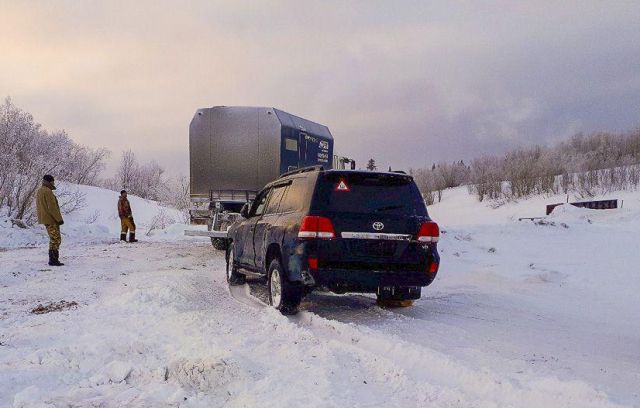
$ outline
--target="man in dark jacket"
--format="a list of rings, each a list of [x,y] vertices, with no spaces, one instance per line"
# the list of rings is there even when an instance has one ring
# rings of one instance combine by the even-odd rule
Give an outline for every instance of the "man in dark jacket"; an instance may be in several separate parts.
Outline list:
[[[118,202],[118,211],[121,222],[121,230],[120,241],[127,241],[127,232],[129,232],[129,242],[135,242],[139,241],[135,238],[135,231],[136,227],[133,218],[131,208],[129,202],[127,198],[127,192],[124,190],[122,190]]]
[[[61,242],[60,226],[64,223],[56,196],[52,191],[56,189],[54,183],[54,177],[50,175],[44,175],[42,185],[38,190],[36,194],[36,206],[38,221],[39,224],[44,224],[46,228],[49,238],[49,266],[61,266],[65,265],[59,261],[59,249]]]

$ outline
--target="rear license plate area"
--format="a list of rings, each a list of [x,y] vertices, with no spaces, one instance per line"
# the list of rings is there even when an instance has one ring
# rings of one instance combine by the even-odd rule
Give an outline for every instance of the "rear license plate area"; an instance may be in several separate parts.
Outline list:
[[[349,241],[347,246],[350,253],[357,256],[380,258],[383,257],[391,257],[395,255],[397,248],[397,242],[393,241],[359,240],[354,240],[350,242]]]

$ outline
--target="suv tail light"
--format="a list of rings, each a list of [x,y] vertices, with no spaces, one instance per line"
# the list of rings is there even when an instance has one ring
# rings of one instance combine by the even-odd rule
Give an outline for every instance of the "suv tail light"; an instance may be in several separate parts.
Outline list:
[[[325,217],[315,216],[305,216],[302,220],[298,235],[298,238],[309,238],[332,239],[336,236],[334,227],[330,219]]]
[[[422,224],[418,234],[417,239],[420,242],[438,242],[439,238],[439,227],[437,223],[430,221]]]

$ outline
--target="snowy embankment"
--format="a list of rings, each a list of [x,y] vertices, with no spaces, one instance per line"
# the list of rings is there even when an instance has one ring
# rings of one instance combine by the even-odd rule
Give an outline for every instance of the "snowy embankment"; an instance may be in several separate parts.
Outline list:
[[[614,210],[591,210],[565,205],[556,208],[551,215],[544,217],[546,204],[566,202],[566,196],[545,197],[539,196],[517,202],[508,202],[494,209],[490,203],[479,203],[463,189],[447,190],[442,202],[430,207],[430,215],[439,222],[444,230],[439,248],[445,266],[431,295],[467,299],[453,307],[461,313],[478,314],[478,324],[468,324],[464,329],[479,336],[473,340],[478,344],[485,343],[486,349],[477,358],[490,366],[496,364],[490,356],[527,363],[534,372],[569,380],[580,380],[608,393],[615,400],[636,406],[640,405],[640,300],[640,280],[637,273],[640,262],[640,192],[616,192],[593,199],[624,199],[624,207]],[[543,217],[542,219],[517,221],[522,217]],[[497,336],[495,329],[505,331]]]
[[[545,204],[564,200],[535,198],[491,209],[459,189],[445,192],[444,200],[429,210],[442,227],[440,275],[411,309],[384,309],[377,306],[373,296],[313,294],[304,300],[300,315],[286,318],[259,301],[265,294],[260,282],[228,291],[224,276],[225,257],[204,239],[188,241],[177,237],[172,241],[64,246],[66,267],[49,269],[34,249],[11,249],[0,252],[0,406],[227,406],[340,407],[344,406],[525,407],[603,407],[640,405],[640,307],[639,250],[640,194],[625,194],[625,209],[608,211],[562,208],[543,222],[517,221],[517,217],[542,215]]]
[[[69,214],[63,215],[65,222],[61,229],[63,241],[68,244],[111,242],[119,238],[120,228],[120,222],[117,211],[118,192],[91,186],[76,185],[65,183],[60,183],[58,190],[79,191],[84,197],[84,204],[82,208]],[[149,233],[149,235],[157,239],[169,236],[182,235],[185,228],[183,215],[180,211],[163,206],[156,202],[129,195],[129,199],[132,208],[138,236]],[[0,211],[0,248],[32,247],[46,244],[48,240],[45,228],[39,224],[29,228],[21,228],[14,224],[6,217],[2,217]]]

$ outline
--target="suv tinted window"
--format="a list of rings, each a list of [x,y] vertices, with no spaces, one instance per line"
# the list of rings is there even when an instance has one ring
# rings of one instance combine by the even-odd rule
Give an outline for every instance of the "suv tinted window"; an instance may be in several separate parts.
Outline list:
[[[388,174],[338,173],[325,173],[321,183],[321,192],[318,198],[320,205],[327,210],[345,213],[377,213],[426,216],[427,210],[417,187],[411,178],[403,176]]]
[[[304,202],[306,195],[307,187],[305,179],[298,178],[293,180],[292,184],[287,187],[284,197],[280,203],[279,212],[282,213],[293,212],[297,212],[302,210],[304,206]]]
[[[278,212],[278,207],[282,198],[287,187],[286,185],[281,185],[283,186],[274,187],[271,192],[264,214],[273,214]]]
[[[257,216],[259,216],[263,214],[264,208],[269,191],[262,191],[256,198],[256,199],[253,204],[251,210],[249,214],[250,217]]]

